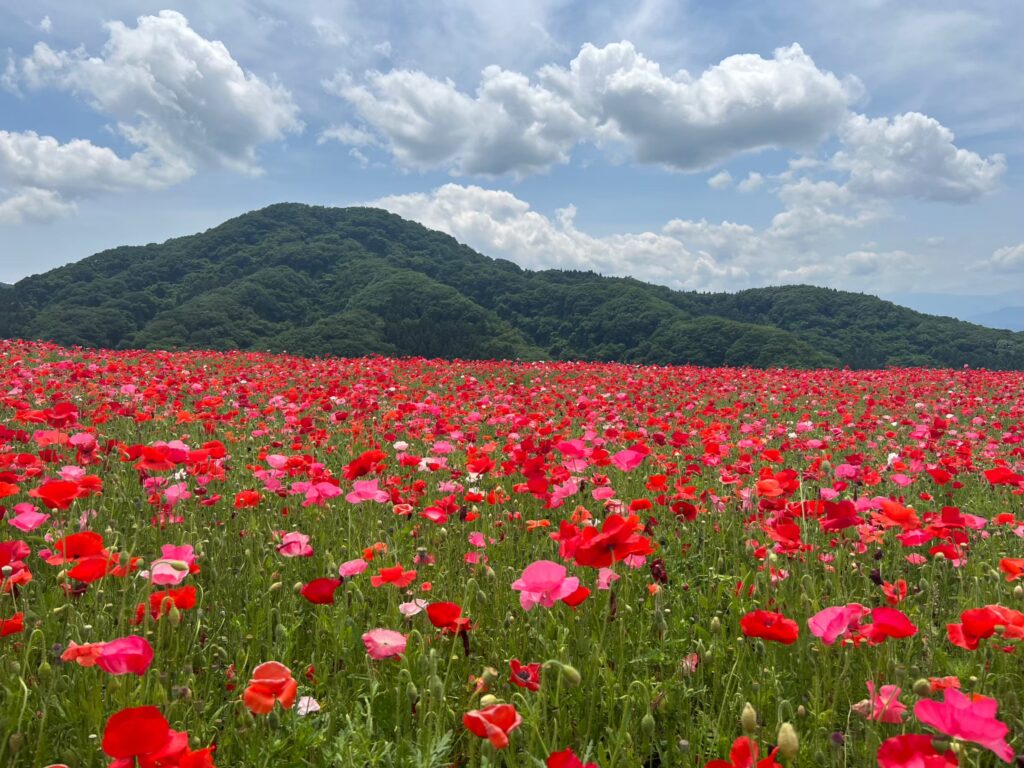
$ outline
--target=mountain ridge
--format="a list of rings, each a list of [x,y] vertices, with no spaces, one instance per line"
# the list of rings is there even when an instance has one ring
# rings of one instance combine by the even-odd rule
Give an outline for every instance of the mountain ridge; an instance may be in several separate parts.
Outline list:
[[[113,248],[0,288],[0,336],[32,338],[96,347],[237,348],[351,356],[375,354],[435,357],[617,360],[633,363],[868,368],[893,365],[939,367],[968,365],[996,369],[1024,369],[1024,333],[990,329],[954,319],[928,315],[864,294],[800,285],[749,289],[735,293],[683,292],[637,280],[579,271],[524,269],[509,261],[485,256],[446,235],[377,208],[338,208],[279,203],[229,219],[205,231],[154,244]]]

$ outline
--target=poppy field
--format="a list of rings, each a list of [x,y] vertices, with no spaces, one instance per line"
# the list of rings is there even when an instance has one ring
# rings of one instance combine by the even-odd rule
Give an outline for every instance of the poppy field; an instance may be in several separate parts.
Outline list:
[[[1024,764],[1024,479],[1024,381],[1020,374],[969,370],[804,371],[391,359],[307,359],[267,354],[84,350],[6,340],[0,343],[0,765],[12,768],[211,768],[306,766],[508,766],[539,768],[822,766],[925,768]]]

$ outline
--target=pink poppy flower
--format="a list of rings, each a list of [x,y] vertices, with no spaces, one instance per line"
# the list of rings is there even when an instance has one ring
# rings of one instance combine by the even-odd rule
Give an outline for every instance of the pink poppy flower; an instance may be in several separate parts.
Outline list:
[[[142,676],[151,665],[154,657],[154,652],[149,642],[144,638],[136,636],[128,636],[103,643],[95,664],[105,671],[113,675],[132,674]]]
[[[907,707],[898,700],[901,691],[900,687],[893,685],[883,685],[876,694],[875,684],[868,680],[866,684],[869,691],[869,699],[859,702],[851,707],[854,711],[867,719],[879,722],[898,724],[902,723]]]
[[[281,536],[282,542],[277,548],[279,553],[286,557],[310,557],[314,555],[313,550],[309,543],[310,537],[297,531],[292,531]]]
[[[339,575],[345,578],[351,578],[364,572],[368,566],[368,561],[361,559],[355,559],[343,563],[339,568]]]
[[[951,687],[944,691],[944,701],[924,700],[918,701],[914,708],[914,714],[918,720],[953,738],[976,743],[994,753],[1006,763],[1014,760],[1014,751],[1005,740],[1010,728],[996,718],[998,704],[996,700],[976,694],[966,695]]]
[[[22,503],[14,506],[15,515],[7,520],[8,524],[23,532],[30,532],[36,530],[49,520],[51,515],[39,512],[37,508],[33,505],[28,503]]]
[[[597,580],[597,588],[600,590],[610,590],[612,582],[619,580],[621,577],[610,568],[605,567],[599,569]]]
[[[379,660],[402,655],[406,649],[407,637],[401,633],[393,630],[378,628],[363,634],[362,638],[368,654],[372,659]]]
[[[832,645],[840,638],[848,634],[854,634],[858,631],[860,619],[870,612],[863,605],[852,603],[847,605],[830,607],[824,609],[808,619],[807,625],[814,636],[821,638],[826,645]]]
[[[523,608],[528,611],[538,604],[550,608],[558,601],[576,591],[579,586],[579,580],[575,577],[567,577],[567,568],[557,563],[545,560],[539,560],[526,567],[521,578],[512,583],[512,589],[520,592],[520,602]]]
[[[398,607],[403,616],[408,617],[415,616],[427,608],[428,602],[422,599],[415,599],[411,601],[401,603]]]
[[[358,504],[366,501],[370,501],[378,503],[387,503],[391,498],[388,492],[379,488],[377,479],[362,481],[357,479],[353,484],[354,490],[346,495],[346,501],[352,504]]]
[[[632,449],[625,449],[614,454],[611,458],[611,463],[622,472],[629,472],[639,467],[645,458],[645,454]]]

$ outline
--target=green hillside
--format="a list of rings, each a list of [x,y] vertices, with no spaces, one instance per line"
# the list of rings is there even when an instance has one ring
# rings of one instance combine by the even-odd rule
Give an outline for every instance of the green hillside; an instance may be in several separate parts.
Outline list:
[[[808,286],[755,289],[732,294],[681,292],[628,279],[556,270],[533,272],[477,253],[448,236],[381,210],[280,204],[240,216],[206,232],[146,246],[115,248],[0,289],[0,335],[115,348],[238,348],[352,356],[372,354],[475,358],[586,359],[668,364],[880,367],[890,365],[953,366],[1024,369],[1024,333],[994,330],[952,319],[925,315],[870,296]]]

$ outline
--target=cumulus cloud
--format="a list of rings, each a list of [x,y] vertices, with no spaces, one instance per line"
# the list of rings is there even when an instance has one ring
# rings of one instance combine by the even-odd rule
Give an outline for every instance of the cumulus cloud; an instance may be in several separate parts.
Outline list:
[[[968,202],[994,190],[1006,168],[1005,158],[999,154],[984,158],[977,153],[955,146],[954,134],[935,119],[913,111],[891,118],[870,118],[863,115],[851,115],[839,132],[843,147],[831,159],[832,167],[849,174],[849,186],[853,191],[883,197],[905,197],[952,202]]]
[[[452,81],[436,79],[422,72],[401,69],[368,73],[360,83],[344,72],[324,85],[351,104],[368,127],[382,136],[398,165],[415,169],[447,168],[458,174],[521,175],[538,172],[568,161],[573,148],[581,142],[623,146],[637,161],[687,171],[704,169],[739,153],[771,147],[810,148],[837,129],[862,88],[854,78],[843,79],[820,69],[798,45],[777,49],[769,60],[753,54],[731,56],[696,77],[683,70],[667,74],[627,41],[599,47],[587,43],[567,67],[546,66],[534,78],[493,66],[486,68],[474,93],[463,92]]]
[[[385,197],[370,203],[449,234],[488,255],[506,258],[529,269],[557,268],[593,270],[606,275],[629,276],[679,289],[728,290],[774,283],[814,282],[848,287],[850,279],[862,286],[883,285],[895,275],[913,274],[917,259],[906,252],[843,248],[842,234],[860,225],[824,208],[842,221],[839,227],[824,215],[816,232],[771,226],[761,230],[739,222],[673,219],[659,230],[596,236],[576,226],[576,207],[569,205],[550,217],[532,209],[527,202],[506,191],[449,183],[430,192]],[[815,197],[807,190],[793,193],[789,210],[797,210]]]
[[[707,181],[708,186],[715,190],[722,191],[733,185],[733,179],[731,174],[728,170],[723,170],[708,178]]]
[[[456,173],[494,175],[509,173],[520,175],[537,172],[568,161],[570,150],[588,130],[586,120],[573,109],[572,105],[522,75],[493,66],[485,69],[475,95],[468,95],[458,90],[451,81],[439,81],[421,72],[404,70],[369,73],[364,84],[355,84],[344,74],[327,83],[328,89],[351,102],[365,122],[384,137],[396,161],[405,167],[423,170],[438,167],[451,167]]]
[[[9,189],[2,220],[9,223],[26,219],[26,206],[33,201],[39,206],[35,219],[54,218],[74,211],[74,200],[90,193],[162,188],[181,182],[203,168],[225,168],[249,174],[258,173],[257,147],[303,128],[289,93],[277,83],[268,83],[241,68],[222,43],[205,39],[190,27],[185,17],[173,11],[163,11],[157,16],[141,16],[134,28],[117,21],[107,24],[108,39],[100,54],[92,57],[83,48],[59,51],[40,41],[29,56],[9,64],[2,80],[9,88],[54,88],[74,93],[88,102],[96,111],[114,120],[117,131],[138,150],[126,157],[82,138],[65,142],[30,131],[18,132],[0,131],[0,185]]]
[[[55,87],[83,96],[98,112],[117,120],[117,129],[131,142],[162,158],[178,158],[193,167],[222,167],[249,173],[259,172],[256,147],[302,129],[297,108],[284,86],[266,82],[243,69],[221,42],[208,40],[193,30],[184,16],[174,11],[161,11],[157,16],[140,16],[134,28],[117,21],[106,24],[109,38],[99,56],[89,56],[82,48],[71,51],[55,50],[45,43],[37,43],[31,55],[21,62],[22,81],[29,88]]]
[[[509,192],[447,183],[431,192],[385,197],[370,203],[450,234],[489,255],[504,257],[528,268],[554,268],[592,270],[609,275],[627,275],[679,288],[691,288],[743,278],[742,270],[718,263],[707,255],[691,253],[678,239],[667,234],[649,231],[600,237],[583,232],[575,224],[576,208],[570,205],[560,210],[553,219],[531,209],[530,205]]]
[[[87,140],[73,140],[63,144],[53,137],[39,135],[32,131],[14,132],[0,130],[0,182],[13,185],[51,189],[72,193],[81,193],[91,191],[120,191],[132,188],[158,189],[181,181],[191,175],[191,168],[180,162],[166,162],[146,152],[137,152],[127,158],[122,158],[109,148],[98,146]]]
[[[28,221],[48,221],[70,215],[74,210],[74,204],[62,200],[55,191],[30,187],[23,189],[7,198],[0,201],[0,224],[18,224]]]
[[[990,258],[984,265],[997,271],[1004,272],[1024,271],[1024,242],[1020,244],[1002,247],[995,250]]]
[[[764,176],[758,172],[749,172],[746,178],[741,181],[737,186],[738,190],[745,193],[753,192],[761,188],[765,182]]]

